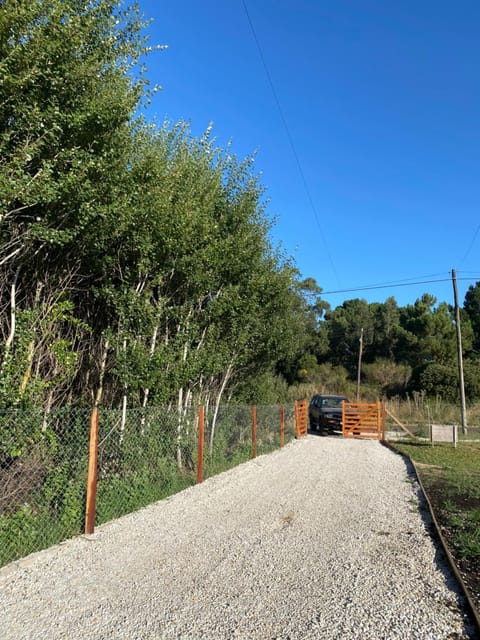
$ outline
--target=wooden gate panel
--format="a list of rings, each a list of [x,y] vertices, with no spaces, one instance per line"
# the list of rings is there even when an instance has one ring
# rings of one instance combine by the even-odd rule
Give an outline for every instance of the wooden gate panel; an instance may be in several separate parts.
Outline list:
[[[383,439],[385,426],[385,414],[382,403],[348,403],[344,402],[342,413],[342,430],[344,437],[375,439]]]
[[[295,436],[297,439],[306,436],[308,432],[308,405],[306,400],[301,401],[295,401]]]

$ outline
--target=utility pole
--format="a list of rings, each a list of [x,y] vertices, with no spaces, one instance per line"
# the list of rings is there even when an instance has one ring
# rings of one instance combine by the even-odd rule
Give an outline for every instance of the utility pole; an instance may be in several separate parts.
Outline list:
[[[463,366],[462,345],[460,319],[460,312],[458,302],[457,282],[455,269],[452,269],[452,280],[454,295],[455,318],[456,324],[457,349],[458,361],[459,382],[461,402],[461,411],[462,431],[463,435],[467,433],[467,423],[466,406],[464,381]]]
[[[357,402],[359,401],[360,393],[361,366],[362,364],[363,341],[363,335],[364,331],[363,326],[361,329],[359,341],[359,356],[358,360],[357,383],[357,387],[356,398]]]

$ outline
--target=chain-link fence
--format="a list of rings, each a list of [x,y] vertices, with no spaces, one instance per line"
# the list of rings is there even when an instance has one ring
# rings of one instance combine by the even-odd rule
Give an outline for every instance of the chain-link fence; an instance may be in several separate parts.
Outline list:
[[[52,412],[16,411],[0,413],[0,566],[9,562],[83,532],[85,523],[90,429],[90,410],[72,409]],[[128,410],[100,409],[96,473],[96,512],[95,521],[97,525],[138,509],[183,489],[197,481],[198,459],[198,409],[179,411],[162,407]],[[203,478],[207,478],[258,455],[272,451],[295,438],[294,405],[285,406],[221,406],[217,408],[205,408],[205,436],[203,460]]]
[[[233,467],[251,458],[253,454],[260,455],[273,451],[282,445],[281,438],[281,406],[257,406],[253,408],[249,406],[240,405],[220,406],[218,410],[209,408],[205,412],[205,428],[204,477],[206,478]],[[287,443],[295,438],[294,405],[283,406],[284,416],[284,442]],[[252,442],[252,420],[255,420],[255,443]]]
[[[194,409],[183,412],[161,408],[150,408],[146,410],[130,410],[126,412],[115,410],[101,410],[99,422],[98,469],[96,523],[100,524],[140,508],[183,489],[195,482],[197,414]]]
[[[88,455],[88,437],[89,411],[76,409],[52,412],[47,415],[38,411],[11,411],[0,414],[0,566],[36,550],[42,549],[81,532],[84,518]]]

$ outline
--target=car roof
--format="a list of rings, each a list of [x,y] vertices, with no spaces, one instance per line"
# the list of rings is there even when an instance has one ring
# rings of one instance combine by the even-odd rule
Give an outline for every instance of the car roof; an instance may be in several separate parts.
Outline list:
[[[315,397],[328,398],[338,398],[347,399],[347,397],[342,395],[332,394],[315,394],[314,398]]]

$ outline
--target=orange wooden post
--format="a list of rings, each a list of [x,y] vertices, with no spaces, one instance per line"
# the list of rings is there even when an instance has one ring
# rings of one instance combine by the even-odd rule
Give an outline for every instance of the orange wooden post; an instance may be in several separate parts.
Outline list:
[[[377,404],[378,408],[379,438],[379,439],[384,440],[385,438],[385,418],[384,403],[380,401],[379,400]]]
[[[252,405],[251,412],[251,423],[252,445],[252,451],[251,455],[252,459],[256,458],[257,433],[256,432],[257,425],[256,414],[256,405]]]
[[[199,406],[198,415],[198,438],[197,461],[197,483],[203,483],[203,468],[204,446],[204,405]]]
[[[284,405],[280,405],[280,448],[284,447],[285,437],[285,416]]]
[[[91,534],[94,532],[96,509],[97,475],[98,447],[99,414],[97,406],[92,411],[90,422],[90,433],[89,454],[87,484],[86,511],[85,524],[85,534]]]
[[[294,413],[295,433],[295,438],[298,439],[299,437],[299,433],[298,414],[298,403],[296,400],[294,403]]]

